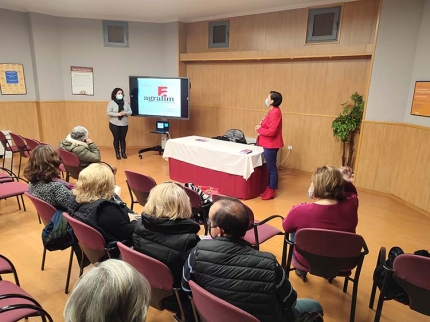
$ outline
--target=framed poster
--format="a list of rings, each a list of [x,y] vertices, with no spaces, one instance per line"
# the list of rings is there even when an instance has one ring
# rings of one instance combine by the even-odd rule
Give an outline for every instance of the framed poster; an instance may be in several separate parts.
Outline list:
[[[25,81],[23,64],[5,63],[0,63],[0,91],[2,95],[25,95],[27,94]]]
[[[93,96],[94,94],[93,67],[81,67],[71,66],[71,77],[72,95],[84,95]]]
[[[430,81],[417,81],[415,84],[415,88],[413,98],[411,110],[411,115],[421,116],[425,116],[430,117]]]

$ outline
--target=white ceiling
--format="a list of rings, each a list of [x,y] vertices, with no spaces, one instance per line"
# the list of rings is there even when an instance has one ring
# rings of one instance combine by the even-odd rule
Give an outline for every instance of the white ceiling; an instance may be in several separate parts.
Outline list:
[[[65,17],[86,18],[113,20],[156,22],[162,23],[166,22],[179,21],[189,22],[222,18],[228,17],[277,11],[336,3],[334,0],[119,0],[6,0],[0,0],[0,8],[26,12],[33,12]],[[357,1],[355,0],[343,0],[342,2]]]

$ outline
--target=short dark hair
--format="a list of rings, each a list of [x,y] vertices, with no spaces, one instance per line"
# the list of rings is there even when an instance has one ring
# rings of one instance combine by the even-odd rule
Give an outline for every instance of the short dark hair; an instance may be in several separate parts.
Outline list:
[[[275,91],[271,91],[270,93],[270,97],[272,101],[273,100],[272,106],[279,107],[281,105],[282,101],[282,94],[279,94],[281,93]]]
[[[248,229],[249,223],[249,219],[248,214],[245,207],[241,201],[235,198],[227,197],[222,197],[214,204],[219,204],[220,207],[218,209],[214,214],[212,218],[215,225],[223,230],[226,236],[234,238],[242,238],[246,233]]]
[[[111,99],[114,100],[116,99],[116,94],[119,92],[117,91],[122,91],[124,95],[124,91],[120,88],[116,88],[112,91],[111,95]]]

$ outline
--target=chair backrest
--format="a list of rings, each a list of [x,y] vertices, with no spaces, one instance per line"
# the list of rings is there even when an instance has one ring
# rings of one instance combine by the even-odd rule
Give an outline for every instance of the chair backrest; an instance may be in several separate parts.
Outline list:
[[[413,310],[426,315],[430,315],[430,258],[417,255],[404,254],[396,257],[394,261],[393,268],[394,271],[393,276],[399,285],[402,286],[408,295],[410,300],[410,308]]]
[[[259,320],[253,316],[237,307],[215,296],[198,285],[194,281],[190,281],[189,285],[191,289],[193,297],[193,302],[195,306],[199,312],[202,318],[207,322],[226,322],[230,321],[253,322],[258,322]]]
[[[9,133],[9,134],[20,152],[20,154],[24,157],[28,157],[29,155],[26,142],[25,141],[20,135],[10,132]]]
[[[129,187],[133,192],[137,199],[140,205],[144,206],[145,205],[151,189],[157,185],[154,179],[149,176],[136,172],[128,170],[124,170],[127,179],[127,183]]]
[[[3,146],[6,151],[6,148],[9,147],[9,143],[5,135],[1,130],[0,132],[0,142]]]
[[[77,239],[80,245],[86,256],[87,256],[91,263],[95,263],[99,261],[102,256],[106,255],[105,248],[106,243],[103,237],[97,230],[86,224],[72,217],[68,214],[64,212],[63,215],[66,219],[72,228]]]
[[[151,300],[150,305],[160,310],[163,310],[162,300],[168,296],[172,295],[173,291],[172,289],[174,280],[173,281],[173,276],[169,268],[163,263],[157,260],[139,252],[128,247],[119,241],[117,244],[123,260],[132,266],[142,275],[147,279],[151,287]]]
[[[40,142],[34,139],[28,138],[24,138],[26,143],[27,143],[27,146],[30,150],[31,151],[35,149],[36,147],[40,145]]]
[[[296,231],[294,242],[296,251],[302,255],[308,262],[310,267],[310,273],[318,276],[330,278],[337,276],[340,271],[349,271],[361,264],[365,255],[368,254],[368,248],[362,236],[354,233],[345,232],[322,229],[307,228]]]
[[[37,212],[45,226],[49,223],[52,217],[55,213],[57,209],[50,204],[39,198],[34,196],[27,192],[23,193],[31,200],[35,207]]]
[[[82,168],[80,164],[80,160],[78,158],[75,154],[66,150],[59,148],[58,150],[64,166],[69,173],[72,178],[77,179],[78,179],[80,171],[82,170]]]
[[[190,199],[191,207],[195,209],[200,209],[201,205],[201,198],[199,194],[195,191],[189,188],[185,187],[183,187],[186,193]]]

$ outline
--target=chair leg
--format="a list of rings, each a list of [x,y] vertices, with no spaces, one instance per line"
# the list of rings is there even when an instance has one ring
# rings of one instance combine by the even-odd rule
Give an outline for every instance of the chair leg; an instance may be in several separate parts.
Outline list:
[[[355,280],[353,284],[353,292],[351,302],[351,303],[350,322],[354,322],[355,318],[356,303],[358,290],[358,280]]]
[[[43,272],[45,263],[46,255],[46,248],[44,247],[42,258],[41,270],[42,270]]]
[[[348,285],[349,277],[345,277],[344,285],[343,288],[343,292],[345,292],[346,294]]]
[[[72,266],[73,258],[73,249],[71,246],[71,251],[69,261],[68,270],[66,279],[65,294],[68,294],[69,288],[70,278]]]
[[[20,172],[22,160],[22,156],[20,152],[19,166],[18,169],[18,173],[17,177],[21,176],[20,175]]]
[[[16,270],[14,270],[13,273],[16,285],[19,286],[20,286],[19,280],[18,277]]]
[[[373,282],[372,288],[371,295],[369,303],[369,308],[373,309],[374,301],[376,293],[377,286],[375,282]]]
[[[19,209],[20,210],[21,210],[21,206],[18,195],[16,197],[18,203]]]
[[[39,224],[41,224],[41,219],[39,215],[38,216]]]
[[[3,161],[2,166],[4,169],[6,154],[6,149],[4,149],[3,157]]]
[[[66,173],[66,182],[69,182],[70,174],[67,170]]]
[[[21,199],[23,206],[25,212],[26,210],[25,204],[22,193],[21,195]]]

